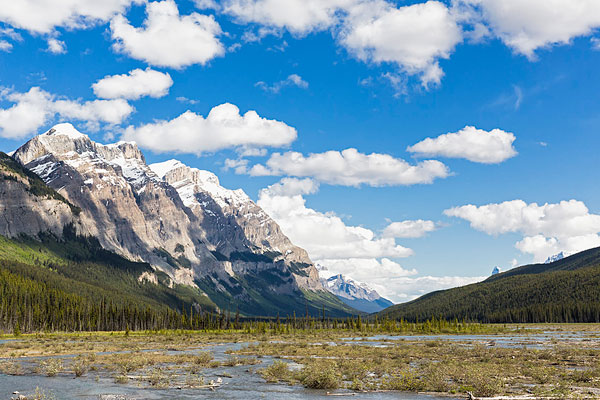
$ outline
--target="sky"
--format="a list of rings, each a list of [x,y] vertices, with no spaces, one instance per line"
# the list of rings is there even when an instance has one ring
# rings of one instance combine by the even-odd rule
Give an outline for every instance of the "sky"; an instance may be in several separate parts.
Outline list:
[[[150,163],[176,158],[190,166],[215,172],[226,188],[241,188],[279,223],[294,243],[306,249],[325,276],[339,273],[368,284],[394,302],[408,301],[430,291],[475,282],[488,276],[496,265],[502,270],[544,260],[560,251],[569,254],[600,245],[600,132],[600,3],[596,0],[493,0],[409,1],[375,0],[174,0],[155,1],[133,0],[0,0],[0,151],[9,152],[59,122],[70,122],[97,142],[136,141]]]

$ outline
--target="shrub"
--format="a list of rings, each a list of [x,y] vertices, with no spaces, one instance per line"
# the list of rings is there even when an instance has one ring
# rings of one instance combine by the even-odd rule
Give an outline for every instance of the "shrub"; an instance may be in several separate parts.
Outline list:
[[[342,376],[333,363],[314,363],[302,369],[301,374],[301,381],[304,387],[315,389],[335,389],[341,386]]]
[[[194,359],[194,363],[198,365],[202,365],[205,366],[209,364],[213,359],[213,357],[211,353],[207,352],[200,352]]]
[[[266,368],[261,370],[260,373],[265,380],[269,382],[273,382],[286,381],[291,377],[291,372],[287,363],[282,361],[276,361]]]

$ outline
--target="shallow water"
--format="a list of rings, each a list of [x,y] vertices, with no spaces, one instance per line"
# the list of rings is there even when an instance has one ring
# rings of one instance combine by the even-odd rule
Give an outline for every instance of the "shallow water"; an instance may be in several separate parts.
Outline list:
[[[14,376],[0,375],[0,400],[9,400],[15,390],[25,395],[34,393],[37,386],[46,393],[54,396],[55,400],[98,400],[107,395],[119,395],[115,399],[122,400],[165,399],[178,400],[204,398],[219,399],[242,399],[246,400],[269,399],[314,399],[327,397],[326,391],[306,389],[300,386],[290,386],[283,384],[267,384],[256,371],[269,365],[273,361],[271,357],[263,357],[260,364],[252,366],[222,367],[204,370],[202,374],[207,382],[221,377],[223,385],[214,391],[203,389],[158,389],[139,387],[137,382],[126,384],[116,384],[111,376],[102,376],[96,380],[95,375],[74,378],[72,374],[64,374],[52,377],[34,375]],[[384,393],[360,393],[352,398],[379,400],[397,399],[404,400],[439,400],[445,398],[410,393],[386,392]],[[195,349],[191,351],[211,351],[215,360],[222,361],[228,357],[226,351],[239,349],[248,343],[229,343],[209,346],[200,350]],[[35,358],[28,358],[25,363]],[[225,377],[229,375],[233,378]]]
[[[456,335],[452,334],[444,335],[377,335],[365,337],[352,337],[344,338],[341,340],[354,344],[382,347],[393,346],[394,342],[403,341],[436,341],[440,340],[478,344],[509,348],[523,347],[531,349],[538,349],[547,348],[553,345],[553,340],[557,340],[562,344],[566,344],[584,341],[593,343],[600,347],[600,339],[595,337],[587,337],[585,333],[577,332],[570,333],[564,332],[544,332],[540,334],[516,335]]]

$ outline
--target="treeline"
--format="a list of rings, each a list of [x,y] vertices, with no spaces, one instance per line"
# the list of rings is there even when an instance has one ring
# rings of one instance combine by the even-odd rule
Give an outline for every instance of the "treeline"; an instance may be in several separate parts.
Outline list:
[[[344,318],[329,318],[324,312],[319,318],[306,315],[299,317],[294,314],[284,317],[256,319],[241,318],[239,312],[233,313],[228,311],[219,313],[199,311],[193,306],[176,310],[166,307],[140,307],[133,304],[117,303],[103,298],[98,302],[54,288],[43,282],[35,281],[11,272],[0,266],[0,331],[15,334],[36,332],[129,331],[190,330],[219,331],[242,331],[248,333],[264,333],[285,334],[326,329],[371,333],[383,332],[388,333],[479,333],[490,332],[490,326],[434,318],[420,323],[375,318],[366,321],[360,316]]]
[[[573,270],[556,270],[549,266],[550,271],[537,273],[523,273],[527,271],[491,278],[483,282],[462,287],[429,294],[411,302],[391,307],[379,314],[391,318],[403,318],[410,321],[422,321],[435,316],[450,319],[455,318],[487,323],[600,323],[600,266],[597,257],[588,259],[592,266],[583,267]]]

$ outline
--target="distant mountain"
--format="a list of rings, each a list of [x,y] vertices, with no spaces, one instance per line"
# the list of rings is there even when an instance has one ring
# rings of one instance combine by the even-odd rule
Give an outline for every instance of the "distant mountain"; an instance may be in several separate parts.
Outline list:
[[[557,261],[558,261],[568,256],[568,254],[562,251],[558,253],[547,258],[545,262],[543,263],[548,264]]]
[[[482,282],[457,288],[430,293],[410,302],[396,305],[381,312],[380,315],[409,320],[423,320],[434,317],[466,319],[487,322],[600,322],[600,247],[578,253],[550,263],[526,265],[493,275]]]
[[[501,272],[500,268],[496,266],[492,271],[491,275],[496,275],[500,273]]]
[[[4,211],[0,224],[0,235],[15,239],[23,234],[33,237],[47,231],[60,238],[66,225],[72,226],[77,235],[94,238],[102,248],[132,261],[146,263],[152,267],[152,271],[144,271],[146,279],[156,281],[158,273],[164,273],[167,285],[185,285],[211,301],[212,307],[234,312],[239,309],[243,315],[287,315],[293,312],[319,314],[324,307],[328,315],[346,315],[354,311],[324,288],[314,265],[304,250],[292,244],[273,220],[241,190],[229,190],[221,186],[217,177],[211,172],[190,168],[175,160],[148,166],[142,153],[134,142],[121,142],[105,145],[96,143],[69,124],[60,124],[22,145],[11,157],[4,155],[5,162],[21,172],[7,174],[0,182],[0,210]],[[14,190],[15,185],[22,185],[24,190]]]
[[[382,297],[373,289],[364,283],[359,283],[340,274],[323,280],[324,285],[330,292],[334,294],[342,301],[348,305],[360,311],[371,313],[380,311],[394,304],[392,302]]]

